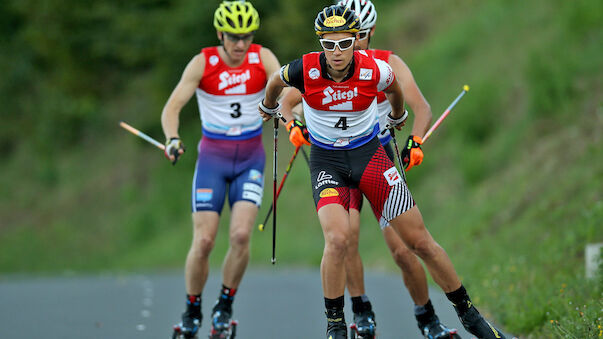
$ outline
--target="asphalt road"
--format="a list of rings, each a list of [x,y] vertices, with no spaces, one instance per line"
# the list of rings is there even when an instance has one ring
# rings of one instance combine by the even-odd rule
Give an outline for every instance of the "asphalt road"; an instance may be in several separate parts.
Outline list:
[[[133,275],[117,275],[31,278],[15,277],[3,277],[0,281],[0,338],[82,339],[139,338],[171,338],[171,326],[177,322],[184,307],[184,283],[181,271],[161,274]],[[235,300],[233,317],[239,321],[237,339],[293,339],[324,338],[326,324],[319,272],[315,270],[292,270],[277,266],[273,269],[248,270]],[[398,275],[378,272],[366,272],[366,288],[376,313],[379,339],[403,338],[412,339],[421,339],[413,315],[413,304]],[[464,339],[473,337],[462,329],[451,305],[439,290],[431,289],[431,299],[442,322],[449,326],[457,328]],[[205,316],[199,338],[205,338],[209,327],[209,314],[221,285],[220,272],[213,270],[206,286],[202,308]],[[346,295],[346,315],[349,323],[352,315],[349,297]]]

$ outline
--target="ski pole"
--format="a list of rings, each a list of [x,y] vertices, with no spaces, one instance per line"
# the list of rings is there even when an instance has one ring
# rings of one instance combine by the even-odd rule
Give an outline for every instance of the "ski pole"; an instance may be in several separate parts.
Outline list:
[[[291,159],[290,160],[283,177],[277,191],[276,196],[278,200],[278,198],[283,187],[285,181],[288,176],[288,174],[297,155],[301,147],[301,146],[295,148],[295,150]],[[263,231],[266,223],[267,223],[272,212],[273,207],[272,203],[269,208],[269,210],[264,220],[264,222],[258,225],[258,230]]]
[[[425,134],[422,139],[423,143],[424,143],[447,116],[464,95],[469,91],[469,86],[464,84],[463,89],[463,90],[456,98],[448,107],[444,112]]]
[[[271,263],[274,265],[276,262],[275,250],[276,246],[276,221],[277,199],[277,149],[279,120],[276,116],[274,119],[274,141],[273,164],[273,211],[272,209],[273,217],[273,223],[272,246],[272,252]]]
[[[131,126],[123,121],[120,121],[119,124],[121,127],[133,134],[137,136],[154,145],[158,148],[162,150],[165,150],[165,146],[156,140],[146,134]]]
[[[308,166],[309,167],[310,167],[309,158],[306,152],[303,147],[301,148],[302,154]]]
[[[394,128],[390,128],[390,135],[392,136],[392,140],[394,144],[395,148],[395,152],[397,157],[399,166],[403,176],[404,182],[407,182],[405,174],[405,172],[398,147],[397,142],[395,138],[395,130]]]

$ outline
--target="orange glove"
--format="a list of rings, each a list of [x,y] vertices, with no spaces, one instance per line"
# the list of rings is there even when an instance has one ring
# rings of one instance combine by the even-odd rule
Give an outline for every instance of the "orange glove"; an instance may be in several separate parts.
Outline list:
[[[404,167],[406,171],[409,171],[413,166],[421,164],[424,156],[421,147],[422,141],[422,137],[410,135],[407,140],[406,147],[402,150],[401,155],[403,162]]]
[[[300,121],[296,119],[293,119],[286,124],[286,128],[289,133],[289,139],[292,144],[296,147],[300,147],[303,145],[310,145],[309,138],[309,133],[305,125]]]

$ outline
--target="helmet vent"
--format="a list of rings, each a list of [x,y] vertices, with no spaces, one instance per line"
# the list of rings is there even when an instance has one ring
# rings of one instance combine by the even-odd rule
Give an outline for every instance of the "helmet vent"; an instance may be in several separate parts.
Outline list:
[[[230,25],[231,27],[235,27],[235,23],[228,17],[226,18],[228,25]]]
[[[216,10],[214,14],[214,27],[219,31],[235,34],[246,34],[257,30],[260,23],[259,16],[257,12],[250,3],[242,1],[234,1],[224,0]]]

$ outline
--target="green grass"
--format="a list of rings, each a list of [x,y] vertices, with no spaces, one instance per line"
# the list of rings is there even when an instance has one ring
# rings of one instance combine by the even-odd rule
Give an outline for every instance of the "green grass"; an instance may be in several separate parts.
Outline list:
[[[392,49],[407,62],[437,117],[467,82],[472,88],[424,147],[424,164],[408,173],[410,187],[432,235],[446,249],[475,302],[488,315],[507,330],[529,338],[590,338],[602,336],[603,277],[584,279],[584,248],[587,243],[603,242],[603,208],[602,89],[603,4],[593,1],[460,1],[453,3],[440,0],[425,2],[399,2],[377,3],[380,19],[373,47]],[[65,138],[55,147],[44,147],[43,143],[22,144],[0,168],[0,185],[6,193],[0,195],[0,272],[49,274],[98,271],[138,271],[182,267],[189,246],[191,231],[189,193],[199,129],[194,101],[182,113],[184,124],[181,135],[189,150],[176,167],[171,166],[158,150],[116,127],[121,118],[161,140],[157,103],[169,93],[155,93],[147,100],[139,96],[154,75],[146,72],[129,82],[122,95],[107,103],[93,118],[96,128],[85,129],[80,143],[63,151]],[[277,254],[279,265],[319,267],[323,241],[311,196],[308,167],[300,154],[292,169],[278,205]],[[371,212],[366,208],[362,215],[361,252],[367,268],[396,271]],[[271,222],[264,232],[254,231],[252,242],[252,266],[270,266]],[[258,215],[258,223],[264,218],[271,200],[271,129],[268,125],[264,139],[267,156],[264,203]],[[218,268],[228,245],[228,208],[225,208],[211,264]],[[282,128],[279,144],[279,180],[293,151]],[[69,114],[90,113],[84,98],[69,107]],[[54,140],[49,136],[43,140],[52,146]],[[155,112],[143,115],[131,112]]]

